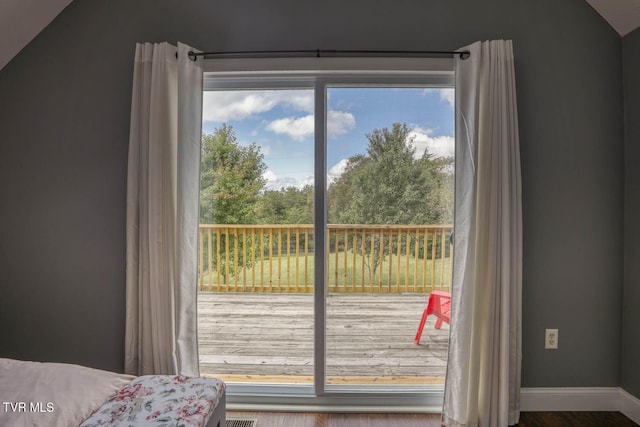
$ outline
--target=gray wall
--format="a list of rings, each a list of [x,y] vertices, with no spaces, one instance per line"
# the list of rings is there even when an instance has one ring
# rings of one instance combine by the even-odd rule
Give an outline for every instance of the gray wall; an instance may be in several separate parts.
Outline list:
[[[305,49],[454,49],[478,40],[503,38],[514,40],[521,135],[524,200],[523,386],[615,386],[619,384],[623,258],[623,108],[620,37],[582,0],[464,0],[427,2],[420,0],[273,0],[221,1],[135,0],[76,0],[0,73],[0,324],[3,328],[0,356],[85,363],[100,368],[122,370],[125,297],[125,199],[128,132],[134,43],[141,41],[182,41],[204,50]],[[559,351],[543,351],[544,327],[559,327]]]
[[[637,363],[640,359],[640,304],[640,225],[638,221],[640,217],[640,29],[623,38],[623,56],[625,119],[625,261],[623,297],[622,357],[621,370],[621,385],[624,389],[638,397],[640,393],[640,367]]]

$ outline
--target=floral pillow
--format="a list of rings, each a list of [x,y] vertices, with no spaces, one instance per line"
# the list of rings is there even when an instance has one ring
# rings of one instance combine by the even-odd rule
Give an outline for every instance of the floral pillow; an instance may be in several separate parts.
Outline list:
[[[208,378],[177,376],[152,375],[138,377],[120,390],[80,425],[83,427],[114,426],[123,426],[190,427],[204,426],[213,412],[224,393],[225,386],[222,381],[214,378]]]

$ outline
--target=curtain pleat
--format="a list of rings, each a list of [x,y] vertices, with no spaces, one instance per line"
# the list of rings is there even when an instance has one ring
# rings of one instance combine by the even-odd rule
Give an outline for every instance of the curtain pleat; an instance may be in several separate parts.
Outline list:
[[[127,194],[127,246],[125,372],[136,375],[153,374],[169,374],[198,375],[196,305],[197,290],[196,285],[197,263],[196,245],[198,225],[198,192],[202,91],[202,72],[199,62],[190,60],[187,55],[189,47],[181,44],[177,48],[167,43],[153,44],[148,43],[136,45],[131,113]]]
[[[521,361],[522,218],[521,179],[513,49],[510,41],[478,42],[462,49],[471,51],[470,59],[456,59],[456,168],[455,236],[450,342],[443,412],[443,424],[453,427],[483,427],[512,425],[518,422]]]

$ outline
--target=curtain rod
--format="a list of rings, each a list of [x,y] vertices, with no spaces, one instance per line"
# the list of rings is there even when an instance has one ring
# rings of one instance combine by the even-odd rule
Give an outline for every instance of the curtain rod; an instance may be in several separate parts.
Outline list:
[[[273,58],[282,57],[314,56],[318,58],[323,57],[343,57],[348,55],[352,55],[366,57],[422,57],[445,56],[452,56],[459,55],[460,59],[464,60],[470,58],[470,53],[468,50],[462,51],[397,51],[375,50],[329,50],[318,49],[314,50],[287,50],[265,51],[231,51],[225,52],[221,51],[213,52],[198,52],[188,51],[189,58],[195,61],[198,56],[206,57],[215,56],[219,57],[224,56],[231,56],[235,58],[252,58],[269,57]]]

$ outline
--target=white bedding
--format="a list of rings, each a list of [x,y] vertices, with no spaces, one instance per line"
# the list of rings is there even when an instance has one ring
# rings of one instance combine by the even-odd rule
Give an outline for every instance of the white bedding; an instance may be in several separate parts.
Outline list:
[[[0,358],[0,427],[64,426],[76,427],[115,393],[136,377],[69,364],[30,362]]]

